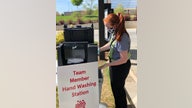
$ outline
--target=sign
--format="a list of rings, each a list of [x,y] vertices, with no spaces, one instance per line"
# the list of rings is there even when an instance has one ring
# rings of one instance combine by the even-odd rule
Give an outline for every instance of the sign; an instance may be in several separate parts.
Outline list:
[[[77,64],[73,65],[61,66],[58,67],[58,83],[59,101],[59,107],[62,108],[99,108],[99,93],[98,88],[98,62],[92,62],[90,63]]]

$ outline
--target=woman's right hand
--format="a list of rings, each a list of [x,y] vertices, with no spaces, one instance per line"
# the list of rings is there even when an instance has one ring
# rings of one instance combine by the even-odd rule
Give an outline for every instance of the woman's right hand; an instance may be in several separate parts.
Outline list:
[[[101,70],[109,66],[109,61],[106,62],[106,63],[98,67],[98,69],[102,69]]]

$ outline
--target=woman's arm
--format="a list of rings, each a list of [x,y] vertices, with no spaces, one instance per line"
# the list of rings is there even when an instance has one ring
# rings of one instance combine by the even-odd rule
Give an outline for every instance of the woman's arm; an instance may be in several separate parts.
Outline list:
[[[101,47],[99,49],[100,52],[105,51],[109,49],[110,49],[110,42],[108,42],[108,43]]]
[[[114,66],[123,64],[127,62],[128,58],[128,52],[126,49],[125,51],[121,51],[120,54],[120,59],[110,62],[107,62],[103,65],[98,68],[101,69],[105,68],[109,66]]]

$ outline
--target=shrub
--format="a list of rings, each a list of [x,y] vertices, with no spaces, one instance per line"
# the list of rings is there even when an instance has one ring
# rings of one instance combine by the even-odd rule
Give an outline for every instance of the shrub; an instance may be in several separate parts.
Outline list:
[[[64,25],[64,23],[65,25],[64,20],[60,20],[59,23],[62,25]]]
[[[74,28],[76,26],[72,24],[71,23],[68,27],[70,28]]]
[[[134,21],[135,17],[135,15],[130,15],[130,21]]]
[[[68,20],[68,24],[73,24],[73,21],[72,20]]]
[[[60,23],[58,22],[56,22],[56,25],[60,25]]]
[[[77,19],[77,24],[85,24],[85,22],[83,20],[79,19]]]
[[[89,19],[87,22],[88,23],[93,23],[93,21]]]
[[[64,35],[63,31],[59,31],[56,35],[56,45],[57,45],[62,42],[64,41]]]
[[[93,22],[97,22],[95,23],[99,22],[99,19],[97,19]]]
[[[125,22],[126,21],[130,21],[130,15],[124,15]]]

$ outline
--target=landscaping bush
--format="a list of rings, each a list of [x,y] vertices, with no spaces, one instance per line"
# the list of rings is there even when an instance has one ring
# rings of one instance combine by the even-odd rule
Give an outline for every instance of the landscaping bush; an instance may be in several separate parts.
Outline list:
[[[134,21],[135,19],[135,15],[130,15],[130,21]]]
[[[65,25],[64,20],[60,20],[59,23],[62,25],[64,25],[64,23]]]
[[[93,23],[93,21],[92,20],[88,20],[87,23]]]
[[[130,15],[124,15],[125,22],[126,21],[130,21]]]
[[[83,20],[79,19],[77,19],[77,24],[85,24],[85,22]]]
[[[56,25],[62,25],[58,22],[56,22]]]
[[[73,24],[73,21],[72,20],[68,20],[68,24]]]
[[[65,25],[66,23],[67,25],[70,24],[77,24],[77,20],[78,18],[76,17],[71,15],[69,16],[56,16],[56,25],[61,25],[60,22],[60,20],[63,20]],[[94,15],[88,15],[90,16],[86,15],[85,16],[79,17],[79,20],[80,18],[83,22],[81,23],[85,22],[84,23],[90,22],[87,20],[91,20],[93,23],[98,22],[98,16]]]
[[[97,19],[92,22],[97,22],[95,23],[99,22],[99,19]]]
[[[64,41],[64,35],[63,31],[59,31],[56,35],[56,45],[57,45],[62,42]]]

